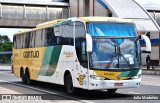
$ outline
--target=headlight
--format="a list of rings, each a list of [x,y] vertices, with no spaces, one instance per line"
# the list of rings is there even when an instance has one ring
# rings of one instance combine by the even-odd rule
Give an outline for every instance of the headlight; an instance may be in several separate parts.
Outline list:
[[[141,74],[139,74],[137,75],[132,77],[132,79],[139,79],[141,76]]]
[[[90,78],[97,80],[104,80],[105,78],[100,76],[94,75],[90,75]]]

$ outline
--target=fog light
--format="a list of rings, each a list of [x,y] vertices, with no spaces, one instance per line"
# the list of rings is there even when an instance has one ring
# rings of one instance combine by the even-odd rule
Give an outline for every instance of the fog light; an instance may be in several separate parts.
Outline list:
[[[104,80],[105,78],[100,76],[94,75],[90,75],[90,78],[97,80]]]
[[[139,79],[141,76],[141,74],[139,74],[130,78],[134,79]]]

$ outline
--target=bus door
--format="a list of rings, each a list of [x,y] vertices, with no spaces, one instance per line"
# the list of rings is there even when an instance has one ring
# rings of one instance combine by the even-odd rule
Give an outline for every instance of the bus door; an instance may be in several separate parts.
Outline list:
[[[85,40],[79,40],[81,41],[77,44],[76,49],[77,56],[77,60],[75,64],[75,66],[76,70],[75,68],[76,75],[75,76],[77,80],[77,82],[75,82],[77,87],[85,88],[87,86],[86,82],[87,84],[86,79],[87,81],[86,77],[87,79],[87,70],[88,72],[87,65],[87,55],[86,48],[86,44]]]

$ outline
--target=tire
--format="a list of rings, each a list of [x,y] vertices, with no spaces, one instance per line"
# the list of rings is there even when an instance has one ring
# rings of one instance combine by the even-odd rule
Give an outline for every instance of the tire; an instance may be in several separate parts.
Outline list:
[[[11,67],[11,73],[14,73],[13,68],[13,64]]]
[[[75,88],[73,87],[73,83],[72,78],[70,74],[67,74],[65,81],[65,85],[66,89],[69,94],[74,94],[75,92]]]
[[[13,69],[12,67],[11,72],[13,75]]]
[[[26,77],[26,83],[30,85],[32,84],[32,80],[30,78],[29,70],[27,69],[25,73]]]
[[[115,93],[117,90],[118,89],[107,89],[108,93]]]
[[[20,74],[22,81],[23,84],[26,84],[26,77],[24,73],[23,69],[21,69]]]

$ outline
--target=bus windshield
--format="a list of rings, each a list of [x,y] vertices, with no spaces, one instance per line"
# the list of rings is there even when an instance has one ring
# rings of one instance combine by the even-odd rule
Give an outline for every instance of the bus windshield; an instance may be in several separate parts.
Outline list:
[[[93,69],[129,69],[140,68],[140,51],[139,42],[137,39],[137,35],[135,31],[135,28],[133,24],[120,24],[112,23],[114,24],[108,23],[94,23],[96,24],[92,23],[90,24],[92,25],[88,24],[88,33],[92,36],[93,42],[93,49],[91,53],[90,54],[90,60],[89,58],[90,64],[90,68]]]
[[[88,32],[91,36],[99,36],[97,37],[101,36],[114,37],[137,37],[137,34],[135,29],[135,25],[130,23],[116,23],[100,22],[91,22],[87,24],[87,28]]]

